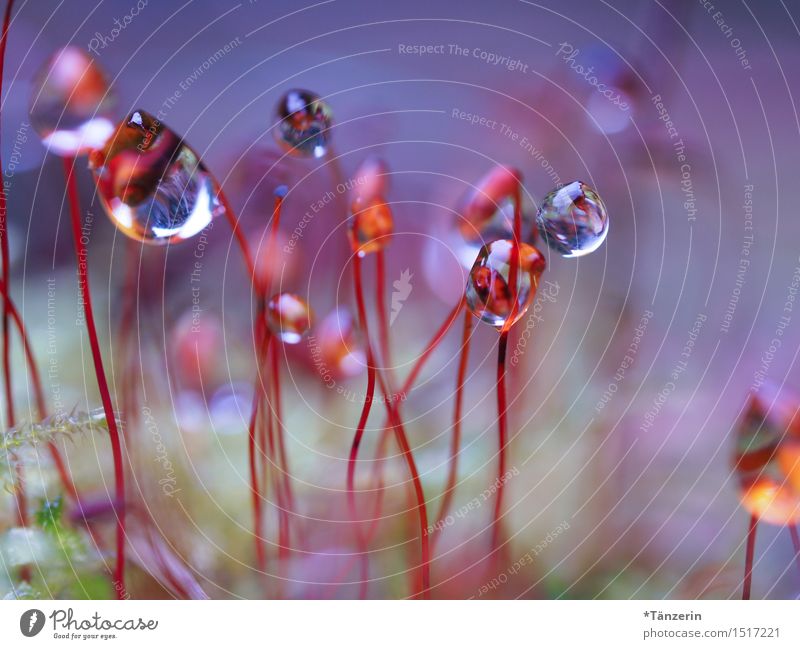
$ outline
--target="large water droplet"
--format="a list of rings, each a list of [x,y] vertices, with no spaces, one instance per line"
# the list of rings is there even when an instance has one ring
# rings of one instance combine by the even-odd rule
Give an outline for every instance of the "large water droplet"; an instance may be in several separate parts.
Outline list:
[[[145,111],[137,110],[121,123],[103,149],[92,151],[90,161],[103,205],[113,222],[129,237],[146,243],[159,244],[176,243],[192,237],[208,226],[212,219],[225,213],[219,198],[219,186],[196,153],[171,130]]]
[[[389,243],[393,229],[393,218],[390,206],[382,198],[374,198],[367,201],[356,199],[352,206],[352,217],[349,230],[351,245],[354,253],[361,257],[384,248]]]
[[[513,310],[513,296],[509,284],[513,242],[509,240],[498,240],[483,246],[470,272],[466,287],[467,306],[476,317],[498,328],[511,325],[518,321],[526,312],[533,300],[540,277],[546,266],[544,256],[533,246],[523,243],[519,247],[520,256],[515,289],[517,308]],[[513,322],[507,322],[513,311]]]
[[[591,187],[580,181],[575,181],[552,191],[545,196],[537,214],[537,226],[542,237],[550,248],[565,257],[578,257],[591,253],[601,245],[607,236],[609,225],[609,220],[606,208],[601,198]]]
[[[310,328],[313,314],[307,302],[297,295],[290,293],[281,293],[272,297],[267,306],[267,324],[272,333],[285,343],[292,344],[298,344],[303,336]]]
[[[277,116],[280,121],[275,132],[278,142],[291,152],[303,156],[319,158],[327,153],[332,121],[332,112],[327,104],[316,94],[310,91],[299,89],[294,89],[287,92],[281,99],[277,108]]]
[[[753,395],[737,432],[737,446],[734,458],[734,468],[740,481],[740,501],[748,512],[762,521],[781,526],[797,524],[800,520],[800,438],[795,420],[798,411],[797,402],[787,409],[787,396],[768,392]]]
[[[80,48],[69,46],[59,50],[52,55],[36,75],[30,109],[31,123],[45,145],[56,154],[62,156],[78,156],[103,145],[114,129],[114,119],[112,115],[113,101],[105,76],[97,63]]]

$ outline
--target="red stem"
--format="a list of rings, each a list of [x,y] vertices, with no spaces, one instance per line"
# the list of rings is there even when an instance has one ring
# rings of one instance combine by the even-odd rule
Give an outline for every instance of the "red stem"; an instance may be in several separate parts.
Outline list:
[[[361,268],[361,258],[355,254],[353,264],[354,287],[357,303],[358,313],[362,328],[365,333],[367,352],[367,369],[368,375],[367,388],[364,402],[351,447],[347,470],[347,491],[350,516],[355,528],[359,549],[361,568],[361,580],[359,588],[359,598],[366,599],[369,571],[368,544],[358,520],[355,498],[355,472],[358,453],[370,412],[374,397],[376,373],[374,356],[368,334],[368,325],[362,285]]]
[[[414,382],[431,353],[444,337],[460,312],[464,305],[465,301],[463,297],[448,315],[412,368],[412,370],[403,385],[402,391],[396,396],[400,397],[406,395],[413,387]],[[377,453],[378,459],[374,464],[372,480],[379,483],[376,492],[376,501],[370,527],[367,536],[367,546],[376,533],[378,521],[381,516],[384,485],[380,475],[390,431],[388,415],[383,425],[383,431],[379,440]],[[346,574],[350,569],[350,563],[342,572]]]
[[[116,549],[117,553],[116,564],[113,575],[115,583],[115,592],[120,600],[126,596],[124,571],[125,565],[125,489],[122,445],[105,372],[92,309],[88,271],[87,251],[83,239],[80,206],[74,171],[74,158],[64,158],[63,163],[69,197],[72,228],[76,257],[80,292],[84,300],[86,324],[99,391],[107,422],[112,449],[115,479],[115,491],[117,523]]]
[[[267,278],[263,286],[259,284],[256,267],[246,238],[239,225],[239,221],[226,194],[220,189],[218,195],[228,221],[241,252],[254,293],[259,301],[254,328],[254,343],[257,361],[257,375],[255,381],[253,403],[248,429],[248,461],[250,476],[257,567],[263,572],[266,566],[266,558],[264,550],[262,532],[263,528],[262,501],[258,471],[257,436],[259,430],[263,431],[263,425],[259,428],[259,404],[261,400],[268,400],[268,394],[263,388],[263,381],[260,375],[261,359],[267,358],[271,339],[270,333],[264,322],[265,312],[264,296],[270,288],[271,278]],[[269,253],[273,254],[279,223],[283,194],[276,194],[275,198],[268,248]],[[272,445],[271,427],[272,423],[272,414],[268,409],[266,413],[270,430],[269,441]],[[266,462],[261,470],[266,476]],[[267,454],[262,443],[261,454]],[[280,492],[278,488],[277,497],[280,501]]]
[[[404,399],[416,380],[424,365],[427,361],[434,350],[441,342],[458,316],[465,303],[466,299],[463,294],[460,300],[450,313],[445,321],[439,328],[418,359],[410,372],[403,385],[399,396]]]
[[[16,422],[14,409],[12,375],[10,359],[10,341],[9,322],[10,298],[7,292],[3,296],[2,331],[2,359],[7,428],[12,428]],[[10,259],[7,228],[7,199],[5,189],[5,182],[0,181],[0,248],[2,252],[2,276],[7,285],[10,285]],[[20,526],[24,527],[28,526],[27,503],[24,475],[24,467],[18,462],[15,468],[15,491],[17,506],[17,519]],[[6,44],[10,23],[13,1],[8,1],[6,8],[3,24],[3,31],[0,37],[0,96],[2,93],[2,83]],[[29,576],[23,568],[23,581],[29,581]],[[0,159],[0,171],[3,163]]]
[[[252,284],[255,286],[256,271],[251,252],[246,238],[242,230],[239,226],[239,220],[234,211],[224,191],[221,188],[218,193],[219,199],[223,206],[225,215],[236,239],[238,244]]]
[[[259,405],[263,394],[262,383],[257,376],[253,399],[253,403],[248,430],[248,463],[250,476],[251,500],[253,515],[254,538],[257,568],[264,573],[266,566],[266,558],[264,550],[262,534],[263,530],[262,511],[260,486],[257,463],[256,442],[256,433],[258,421]],[[256,323],[256,336],[261,341],[257,353],[257,358],[261,358],[266,351],[266,346],[270,338],[269,333],[264,333],[263,317],[258,317]],[[260,364],[256,367],[260,368]]]
[[[742,596],[742,600],[749,600],[751,595],[751,591],[753,564],[758,520],[757,516],[753,515],[750,520],[747,538],[746,550],[745,567]]]
[[[427,513],[424,493],[419,475],[402,423],[394,397],[384,383],[382,376],[378,373],[377,378],[383,394],[388,416],[396,438],[409,470],[416,497],[420,528],[421,556],[420,572],[421,576],[421,594],[423,598],[427,597],[430,586],[430,554],[429,541],[427,533]],[[365,338],[369,347],[369,332],[363,290],[361,272],[361,259],[355,255],[354,260],[354,280],[360,321],[364,329]]]
[[[15,424],[15,419],[13,399],[13,389],[10,359],[10,340],[9,323],[10,299],[7,293],[3,299],[2,333],[3,339],[3,372],[5,393],[7,408],[7,426],[11,429]],[[2,252],[2,277],[10,288],[10,258],[7,227],[7,199],[4,182],[0,182],[0,248]],[[7,4],[3,22],[3,31],[0,37],[0,94],[2,94],[2,84],[7,40],[13,3],[14,0],[10,0]],[[0,158],[0,171],[2,168],[2,162]]]
[[[493,552],[500,546],[501,527],[500,519],[502,515],[504,488],[504,477],[506,469],[507,421],[506,390],[505,381],[505,360],[508,336],[508,332],[501,332],[498,348],[497,375],[498,438],[499,445],[498,456],[498,476],[496,484],[497,492],[495,503],[493,518],[491,547]]]
[[[498,347],[497,380],[498,428],[498,471],[496,483],[497,493],[493,517],[491,545],[493,553],[500,547],[501,524],[506,466],[506,447],[508,443],[507,426],[507,413],[505,380],[506,372],[505,364],[508,336],[510,330],[515,322],[518,309],[517,284],[520,260],[521,220],[521,183],[518,182],[514,193],[514,217],[512,247],[508,282],[512,300],[512,305],[509,315],[501,329]]]
[[[391,360],[391,347],[389,329],[389,323],[387,315],[385,287],[386,280],[385,259],[384,250],[380,249],[376,253],[376,306],[378,313],[379,335],[379,339],[382,369],[386,375],[389,388],[393,392],[393,370]]]
[[[393,401],[399,411],[401,402],[411,390],[422,369],[434,350],[444,338],[465,304],[465,298],[463,294],[459,302],[448,315],[443,323],[434,335],[415,363],[403,384],[400,392]],[[379,444],[379,448],[385,448],[390,430],[389,425],[389,417],[383,422],[383,431]],[[377,509],[376,518],[379,518],[381,513],[380,506],[382,495],[382,485],[380,485],[376,496],[379,505]],[[379,474],[382,463],[380,459],[375,466],[375,473]]]
[[[424,493],[419,475],[408,440],[403,428],[398,409],[391,402],[391,394],[381,385],[385,397],[386,407],[394,429],[396,440],[405,459],[411,476],[413,486],[417,501],[421,550],[421,563],[420,567],[421,585],[421,598],[428,598],[430,589],[430,544],[429,540],[427,511]]]
[[[355,497],[355,475],[358,453],[370,412],[374,397],[375,385],[375,362],[371,346],[367,340],[367,387],[364,402],[350,450],[347,469],[347,490],[348,504],[351,520],[354,526],[359,547],[359,557],[361,568],[361,580],[359,586],[359,599],[365,599],[367,594],[369,571],[368,542],[361,528],[361,523],[358,519]],[[360,306],[363,302],[363,294],[361,290],[361,281],[360,260],[356,255],[354,263],[354,280],[356,295]],[[366,328],[365,321],[362,321],[362,327]],[[359,305],[359,315],[363,313]]]
[[[280,538],[279,549],[282,558],[287,558],[290,550],[290,540],[289,517],[294,510],[294,501],[290,481],[290,473],[284,440],[280,384],[279,351],[277,344],[272,344],[270,350],[270,360],[271,370],[270,385],[272,389],[272,405],[271,412],[274,416],[277,453],[279,464],[276,468],[276,484],[282,496],[279,505],[279,513],[281,524],[279,531]]]
[[[452,438],[451,442],[449,471],[440,510],[435,521],[440,522],[446,518],[452,499],[456,484],[461,432],[461,425],[463,402],[463,390],[468,364],[472,315],[469,310],[465,310],[464,323],[456,388]]]

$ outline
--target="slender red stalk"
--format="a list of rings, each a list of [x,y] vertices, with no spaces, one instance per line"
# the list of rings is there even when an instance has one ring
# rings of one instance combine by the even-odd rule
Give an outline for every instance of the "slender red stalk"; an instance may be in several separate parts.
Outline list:
[[[507,435],[507,415],[505,377],[506,372],[505,360],[508,336],[508,332],[501,332],[498,347],[497,376],[498,437],[499,446],[498,455],[498,477],[496,483],[497,492],[493,516],[492,535],[491,547],[493,552],[498,549],[500,543],[501,525],[500,521],[502,514],[505,476]]]
[[[3,340],[3,372],[7,414],[7,426],[11,429],[15,424],[13,397],[13,389],[10,359],[9,305],[10,299],[8,293],[3,298],[2,332]],[[0,248],[2,252],[2,276],[7,285],[10,286],[10,258],[7,225],[7,198],[5,190],[5,183],[0,182]],[[0,94],[2,94],[2,82],[4,69],[5,53],[13,4],[13,0],[9,0],[6,6],[3,23],[3,30],[0,39]],[[0,169],[2,169],[2,162],[0,158]]]
[[[448,315],[445,321],[440,327],[417,360],[411,371],[404,382],[399,396],[401,399],[405,397],[411,389],[419,374],[432,353],[441,342],[458,316],[466,301],[465,297],[463,294],[458,303]]]
[[[281,522],[279,530],[279,551],[283,559],[288,557],[290,546],[290,527],[289,516],[294,510],[294,501],[290,481],[290,471],[285,446],[281,401],[279,357],[279,350],[277,344],[272,344],[269,351],[271,371],[270,383],[272,390],[272,406],[269,411],[274,415],[275,437],[275,444],[279,464],[276,468],[276,483],[281,494],[279,505],[279,515]]]
[[[255,263],[246,238],[239,225],[239,221],[225,193],[220,189],[219,198],[224,208],[225,214],[239,247],[250,278],[251,285],[259,303],[256,313],[254,328],[254,344],[257,362],[257,375],[255,381],[253,403],[248,429],[248,463],[250,476],[254,531],[254,537],[257,567],[263,572],[266,566],[266,559],[263,543],[263,530],[262,499],[258,467],[257,438],[263,439],[263,421],[259,428],[259,405],[262,400],[267,401],[268,397],[260,373],[261,361],[268,359],[271,342],[271,335],[264,321],[265,315],[265,296],[271,285],[271,277],[268,276],[262,284],[259,280]],[[269,254],[273,254],[278,230],[282,203],[286,191],[282,189],[276,191],[268,247]],[[267,417],[269,432],[269,444],[272,445],[272,414],[269,408],[262,416]],[[261,455],[265,455],[267,451],[262,442]],[[280,488],[276,492],[280,507]],[[261,470],[266,477],[266,462]],[[270,451],[270,458],[274,457]]]
[[[5,399],[6,403],[6,424],[8,428],[12,428],[16,422],[13,397],[13,388],[10,355],[10,343],[9,320],[10,298],[7,292],[3,297],[2,330],[2,361]],[[7,200],[4,182],[0,182],[0,248],[2,252],[2,278],[10,286],[10,258],[7,227]],[[23,466],[17,462],[15,469],[15,491],[17,506],[17,519],[20,526],[26,527],[28,523],[27,508],[27,501]],[[8,1],[4,15],[2,36],[0,36],[0,94],[2,94],[2,82],[7,39],[10,23],[13,1]],[[29,581],[29,576],[23,568],[23,580]],[[3,163],[0,159],[0,170]]]
[[[493,553],[500,548],[501,526],[506,465],[506,447],[508,442],[507,427],[507,412],[505,379],[506,373],[505,362],[508,338],[509,332],[515,322],[518,309],[517,285],[520,261],[521,221],[521,184],[518,183],[514,193],[514,212],[513,235],[508,284],[512,302],[511,310],[501,330],[498,348],[497,377],[498,433],[498,472],[496,482],[497,495],[493,515],[491,546]]]
[[[363,405],[349,455],[347,471],[347,493],[351,519],[355,527],[357,539],[359,543],[359,552],[361,567],[361,578],[359,595],[362,600],[367,595],[369,568],[368,563],[367,542],[358,519],[355,498],[355,472],[358,453],[370,412],[374,397],[376,373],[375,360],[368,334],[368,326],[365,303],[362,286],[361,267],[361,258],[356,254],[353,259],[353,268],[354,286],[359,317],[361,326],[365,333],[367,352],[367,369],[368,375],[367,388]]]
[[[463,401],[463,391],[468,363],[470,342],[471,336],[472,315],[469,310],[465,310],[464,324],[462,337],[459,366],[456,387],[453,426],[450,454],[450,460],[447,480],[440,509],[435,521],[442,522],[447,516],[455,488],[457,476],[458,459],[460,444]]]
[[[259,392],[263,385],[257,376],[253,399],[253,403],[248,430],[248,463],[250,476],[251,494],[251,501],[253,513],[254,538],[257,568],[263,573],[266,568],[266,558],[263,545],[263,524],[260,485],[257,462],[256,441],[259,407],[261,396]],[[265,325],[262,318],[257,318],[256,327],[256,336],[260,341],[257,357],[261,357],[262,351],[261,346],[266,346],[270,337],[268,332],[264,333]]]
[[[227,219],[239,246],[243,260],[248,271],[251,282],[255,287],[256,270],[252,255],[246,238],[243,231],[239,226],[239,220],[234,211],[225,193],[220,189],[218,195],[219,199],[223,206],[226,219]]]
[[[64,158],[63,163],[69,197],[71,220],[76,257],[80,292],[84,301],[86,324],[101,399],[107,422],[112,449],[115,479],[115,490],[117,525],[116,550],[117,554],[114,573],[115,589],[118,598],[122,599],[126,595],[125,584],[125,489],[122,445],[103,364],[93,313],[88,275],[88,266],[87,253],[83,237],[79,199],[74,172],[74,158]]]
[[[401,420],[394,396],[386,386],[380,373],[377,378],[383,394],[388,416],[396,438],[409,470],[416,497],[420,528],[421,556],[420,572],[421,576],[421,597],[427,597],[430,586],[430,554],[429,541],[427,533],[427,512],[424,494],[416,465]],[[358,306],[359,318],[364,329],[365,338],[369,347],[369,333],[361,274],[360,259],[357,255],[354,259],[354,281]]]
[[[353,440],[348,460],[347,473],[347,488],[348,504],[351,520],[354,526],[359,547],[359,559],[361,567],[361,580],[359,586],[359,597],[365,600],[367,593],[369,573],[368,543],[358,519],[355,497],[355,472],[358,453],[370,412],[374,397],[375,385],[375,360],[372,352],[371,345],[367,344],[367,365],[368,379],[364,402]],[[360,268],[354,272],[354,276],[360,276]],[[360,260],[356,259],[355,265],[360,267]]]
[[[798,534],[798,530],[797,525],[789,525],[789,530],[792,541],[795,561],[797,565],[799,572],[800,570],[800,534]]]
[[[421,551],[421,563],[420,568],[421,590],[420,594],[422,598],[428,598],[431,584],[430,575],[430,542],[428,534],[428,521],[425,497],[418,471],[412,452],[399,415],[399,411],[391,402],[391,394],[382,386],[385,398],[385,404],[392,423],[396,439],[408,467],[411,477],[413,487],[417,501],[417,505]]]
[[[440,343],[459,314],[465,303],[463,296],[459,302],[450,313],[416,361],[400,392],[397,396],[398,408],[400,399],[410,392],[417,377],[436,346]],[[388,416],[383,425],[383,429],[376,454],[378,459],[374,464],[372,481],[378,483],[372,521],[367,534],[367,546],[375,535],[381,515],[384,490],[384,486],[381,474],[381,470],[391,430]],[[351,568],[352,563],[348,563],[342,571],[343,574],[347,574]]]
[[[376,308],[378,313],[379,335],[379,341],[382,367],[386,376],[389,389],[393,391],[393,371],[391,359],[391,346],[389,330],[388,312],[386,306],[386,295],[385,288],[386,280],[385,257],[383,249],[379,249],[375,254],[376,262]]]
[[[759,519],[756,515],[752,515],[750,520],[747,538],[745,564],[745,569],[742,594],[742,600],[749,600],[751,595],[752,574],[756,539],[757,527]]]
[[[411,390],[422,369],[434,350],[441,342],[465,305],[464,295],[449,314],[415,362],[400,391],[393,400],[398,411],[402,401]],[[383,430],[379,444],[379,449],[386,448],[391,430],[389,416],[383,423]],[[377,491],[377,507],[375,519],[379,518],[381,513],[380,505],[383,493],[383,485],[380,484]],[[382,465],[382,459],[375,463],[374,475],[379,476]]]

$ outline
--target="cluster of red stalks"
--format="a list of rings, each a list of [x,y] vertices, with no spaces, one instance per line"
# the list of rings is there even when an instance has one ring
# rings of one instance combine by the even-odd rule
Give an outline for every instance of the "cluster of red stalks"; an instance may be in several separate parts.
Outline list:
[[[473,318],[462,296],[418,357],[398,391],[391,370],[391,349],[385,291],[385,254],[382,247],[375,252],[376,291],[374,308],[378,315],[377,346],[369,330],[367,303],[363,287],[363,258],[358,253],[352,256],[354,291],[359,322],[365,338],[367,366],[366,395],[349,454],[346,480],[348,504],[358,546],[360,597],[367,597],[369,580],[369,547],[380,517],[383,484],[380,480],[380,461],[392,436],[401,452],[415,493],[419,538],[419,566],[412,583],[413,596],[424,598],[430,594],[432,546],[437,537],[428,532],[448,516],[457,478],[464,386]],[[291,550],[292,515],[296,513],[281,412],[279,339],[267,328],[265,314],[271,281],[258,281],[252,252],[227,197],[220,191],[220,198],[250,277],[257,305],[253,334],[257,372],[252,411],[248,429],[248,460],[257,570],[267,572],[264,524],[265,491],[272,490],[278,510],[278,556],[282,565]],[[455,391],[452,433],[446,486],[431,527],[421,480],[403,423],[399,397],[410,392],[425,363],[463,311],[464,318]],[[109,431],[115,478],[112,510],[116,518],[115,564],[111,573],[116,596],[125,598],[126,501],[123,433],[114,410],[95,325],[87,268],[87,253],[81,234],[82,225],[74,158],[64,158],[63,164],[77,264],[79,288],[85,307],[86,326],[101,399]],[[497,370],[498,454],[496,491],[491,527],[491,553],[499,555],[503,548],[502,525],[508,432],[505,378],[507,341],[518,308],[517,289],[521,234],[521,191],[519,183],[514,194],[513,242],[509,278],[512,310],[499,334]],[[11,297],[5,186],[0,182],[0,252],[2,256],[2,374],[6,408],[6,427],[13,428],[17,422],[13,399],[13,379],[10,359],[12,323],[21,339],[39,418],[49,415],[41,380],[23,320]],[[355,476],[359,451],[378,387],[386,410],[375,471],[380,485],[370,519],[360,519],[356,504]],[[141,516],[152,559],[173,591],[180,597],[201,597],[205,595],[185,568],[171,556],[147,517]],[[73,483],[59,449],[51,442],[48,448],[67,497],[84,511],[88,511]],[[751,519],[747,541],[743,599],[750,597],[757,518]],[[16,509],[19,526],[28,526],[25,484],[22,465],[16,462]],[[126,290],[119,337],[122,347],[128,350],[134,301],[132,290]],[[130,425],[135,424],[136,392],[130,377],[123,378],[121,405]],[[268,244],[274,251],[285,188],[276,191]],[[0,95],[2,90],[3,63],[13,2],[7,3],[0,42]],[[135,245],[128,246],[127,284],[129,289],[137,271]],[[792,526],[792,541],[800,555],[800,538]],[[30,567],[22,569],[20,579],[30,581]]]

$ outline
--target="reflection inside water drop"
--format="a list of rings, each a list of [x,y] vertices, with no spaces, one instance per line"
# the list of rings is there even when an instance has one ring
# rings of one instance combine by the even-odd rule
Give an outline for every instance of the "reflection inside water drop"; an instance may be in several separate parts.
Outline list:
[[[137,240],[155,244],[176,243],[192,237],[208,226],[212,219],[224,213],[224,209],[219,200],[219,188],[215,180],[195,152],[172,131],[146,112],[137,110],[121,123],[103,149],[91,152],[90,162],[104,207],[112,220],[127,235]]]

